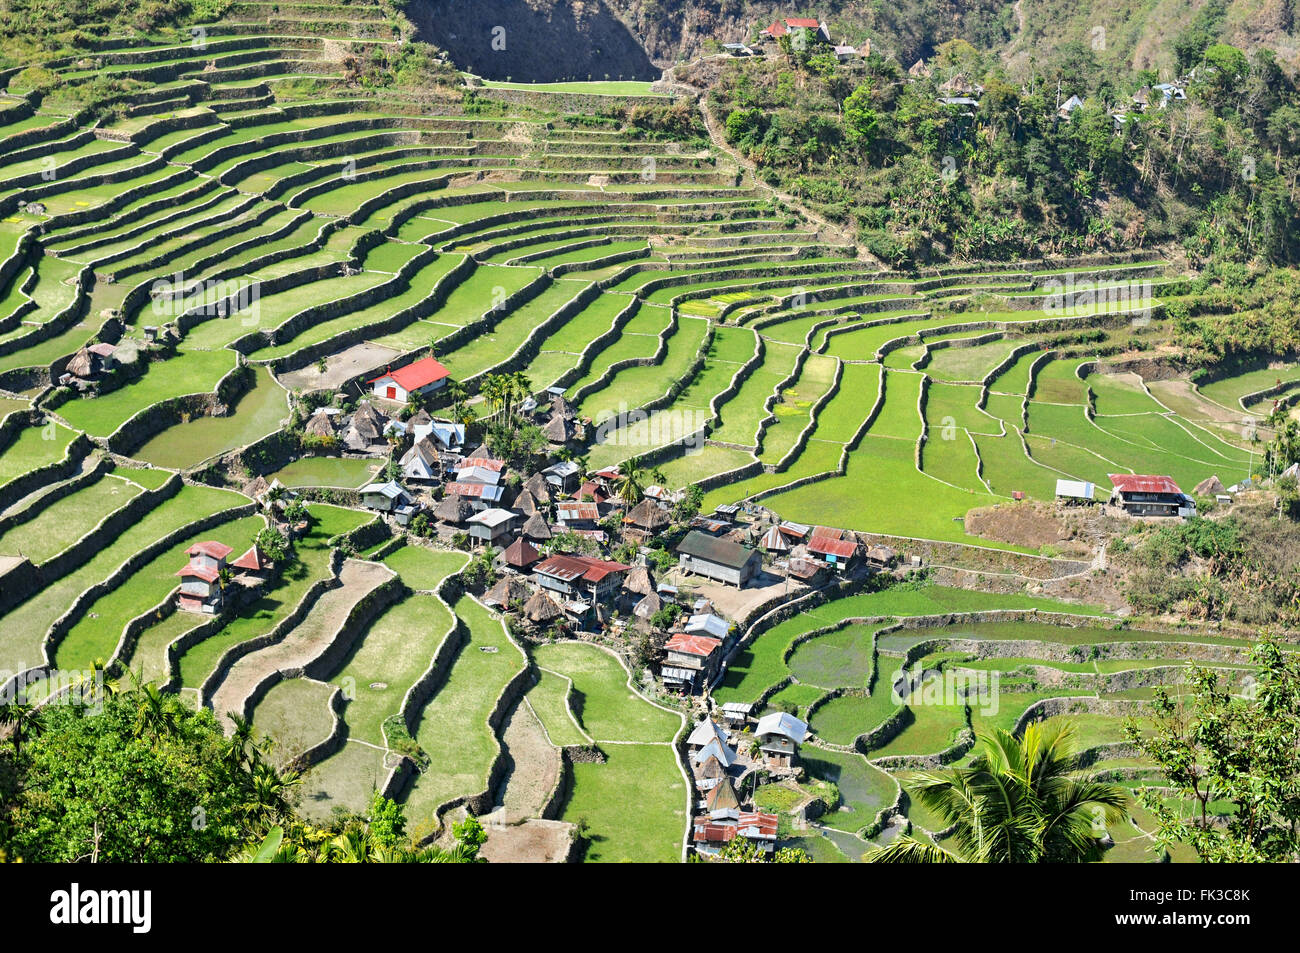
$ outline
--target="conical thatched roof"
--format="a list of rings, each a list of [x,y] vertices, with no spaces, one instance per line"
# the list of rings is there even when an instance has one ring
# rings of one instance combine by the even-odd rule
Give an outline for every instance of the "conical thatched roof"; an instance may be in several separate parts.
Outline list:
[[[381,430],[384,426],[385,418],[373,406],[369,400],[364,399],[359,401],[354,414],[354,418],[361,418],[372,423]]]
[[[442,500],[434,510],[434,515],[436,519],[447,523],[460,524],[470,517],[474,513],[471,504],[458,494],[450,494]]]
[[[243,488],[243,493],[252,499],[259,500],[270,488],[264,477],[258,476]]]
[[[501,607],[507,607],[513,603],[526,601],[529,597],[531,591],[526,583],[517,575],[507,574],[484,596],[483,602],[489,605]]]
[[[331,415],[318,411],[304,424],[304,431],[308,434],[320,437],[334,436],[334,423]]]
[[[541,624],[563,616],[563,609],[543,591],[539,589],[527,602],[524,607],[524,615],[531,622]]]
[[[512,508],[522,513],[527,516],[533,516],[539,512],[539,506],[538,502],[531,492],[525,488],[517,495],[513,504]]]
[[[548,441],[553,444],[565,444],[573,437],[573,428],[571,422],[559,414],[552,416],[550,420],[542,427],[543,433]]]
[[[1201,496],[1207,496],[1225,493],[1226,489],[1218,477],[1215,474],[1195,486],[1194,493]]]
[[[535,472],[523,483],[523,489],[530,493],[539,504],[545,505],[552,502],[552,497],[549,486],[540,472]]]
[[[662,609],[663,605],[661,597],[655,592],[651,592],[638,602],[634,608],[633,613],[637,618],[645,620],[649,619]]]
[[[646,530],[653,530],[661,528],[669,524],[671,520],[667,512],[654,501],[646,497],[635,505],[624,518],[624,522]]]
[[[88,378],[94,373],[95,365],[95,357],[87,348],[83,347],[71,358],[66,366],[66,372],[81,378]]]
[[[647,566],[637,565],[629,572],[624,583],[624,588],[630,592],[645,596],[656,593],[656,587],[652,576]]]
[[[522,528],[523,535],[531,540],[542,541],[551,539],[553,534],[544,517],[539,513],[535,513],[525,522]]]
[[[551,411],[554,416],[569,417],[573,416],[573,411],[568,401],[563,395],[558,394],[553,397],[551,404]]]

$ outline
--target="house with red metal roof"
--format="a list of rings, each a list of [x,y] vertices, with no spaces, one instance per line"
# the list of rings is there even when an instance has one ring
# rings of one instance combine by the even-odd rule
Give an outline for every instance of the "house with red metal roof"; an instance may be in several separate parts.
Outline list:
[[[611,602],[620,591],[627,574],[632,567],[619,563],[581,555],[553,555],[535,566],[534,573],[537,582],[544,589],[569,601],[593,605]]]
[[[844,572],[851,568],[860,553],[860,548],[855,538],[839,538],[839,531],[819,532],[822,528],[818,527],[810,538],[807,544],[807,551],[810,556],[837,571]]]
[[[389,369],[383,374],[368,381],[374,396],[404,403],[408,400],[411,394],[421,394],[432,393],[445,385],[450,377],[450,371],[433,357],[428,357],[397,369]]]
[[[700,634],[679,632],[672,635],[665,645],[665,658],[660,673],[666,687],[691,692],[702,689],[716,677],[722,657],[723,640]]]
[[[692,842],[697,852],[707,855],[716,855],[733,839],[740,837],[750,841],[766,852],[774,851],[779,821],[777,814],[764,812],[740,812],[737,820],[721,819],[715,820],[710,817],[700,817],[695,819],[693,826]]]
[[[216,541],[205,541],[191,546],[187,552],[189,563],[175,574],[182,579],[176,608],[186,611],[214,614],[221,609],[223,595],[220,574],[226,567],[226,559],[234,549]]]
[[[1110,503],[1119,506],[1128,514],[1134,516],[1194,516],[1196,512],[1195,503],[1184,494],[1172,478],[1164,475],[1109,474],[1113,487]]]
[[[778,40],[781,36],[792,35],[792,40],[801,35],[807,39],[812,39],[815,35],[828,42],[830,38],[829,30],[825,23],[814,18],[779,18],[769,26],[762,31],[762,38],[766,40]]]

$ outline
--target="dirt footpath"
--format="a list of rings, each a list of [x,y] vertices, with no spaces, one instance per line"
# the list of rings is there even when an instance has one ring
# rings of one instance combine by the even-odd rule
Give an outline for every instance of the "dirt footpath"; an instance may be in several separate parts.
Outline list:
[[[537,717],[527,703],[521,700],[505,724],[502,738],[504,749],[503,756],[508,766],[504,783],[504,791],[497,797],[507,823],[539,815],[546,801],[558,780],[561,767],[559,751],[550,744]]]

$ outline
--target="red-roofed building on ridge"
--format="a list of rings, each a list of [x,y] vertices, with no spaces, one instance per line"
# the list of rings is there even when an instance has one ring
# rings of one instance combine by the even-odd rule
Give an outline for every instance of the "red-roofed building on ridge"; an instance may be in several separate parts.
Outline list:
[[[222,603],[222,588],[220,574],[226,567],[226,560],[233,548],[216,541],[206,541],[194,545],[186,552],[190,559],[189,564],[175,574],[182,579],[177,605],[180,610],[213,614],[220,611]]]
[[[829,31],[825,23],[813,18],[800,18],[789,17],[778,19],[762,31],[762,38],[766,40],[776,40],[788,34],[799,35],[816,34],[828,42],[830,41]]]
[[[1164,475],[1109,474],[1113,487],[1110,503],[1119,506],[1128,514],[1134,516],[1194,516],[1196,512],[1194,501],[1187,497],[1172,478]]]
[[[397,369],[389,369],[383,374],[368,381],[371,386],[374,396],[405,403],[412,394],[432,393],[445,385],[450,377],[450,371],[433,357],[428,357]]]

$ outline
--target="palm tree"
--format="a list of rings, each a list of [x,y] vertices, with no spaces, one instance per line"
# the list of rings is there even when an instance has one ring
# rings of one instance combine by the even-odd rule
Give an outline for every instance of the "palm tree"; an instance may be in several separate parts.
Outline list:
[[[468,395],[463,383],[459,381],[453,381],[448,385],[447,392],[452,403],[451,414],[453,422],[459,422],[465,411],[465,402]]]
[[[532,381],[521,371],[514,371],[507,377],[510,384],[512,397],[517,399],[521,404],[524,399],[528,397],[532,390]]]
[[[619,499],[625,507],[633,505],[643,498],[645,471],[638,456],[629,457],[619,468],[619,477],[616,487],[616,493]]]
[[[10,740],[13,746],[15,759],[20,756],[22,743],[28,738],[39,735],[42,729],[39,712],[35,705],[27,702],[14,702],[0,708],[0,724],[11,728]]]
[[[142,686],[136,686],[135,696],[136,710],[133,726],[133,736],[138,739],[147,733],[156,741],[162,734],[172,732],[177,724],[174,713],[169,710],[163,695],[154,684],[148,683]]]
[[[254,743],[252,721],[232,711],[229,717],[234,726],[228,741],[225,757],[227,763],[238,769],[249,767],[258,760],[259,753]]]
[[[497,375],[493,374],[484,377],[479,386],[479,392],[488,402],[490,406],[496,408],[502,406],[503,394],[501,379]]]
[[[251,785],[242,810],[254,825],[266,825],[273,824],[292,813],[289,798],[290,791],[303,782],[296,771],[279,772],[272,766],[259,760],[252,765]]]
[[[952,849],[902,836],[888,845],[871,849],[863,858],[870,862],[919,863],[997,862],[1008,863],[1079,862],[1099,861],[1104,851],[1101,838],[1106,826],[1127,818],[1128,793],[1121,787],[1099,781],[1094,775],[1081,770],[1073,724],[1060,718],[1029,725],[1020,739],[1001,728],[980,736],[980,753],[968,767],[916,774],[906,786],[921,804],[948,820]]]

